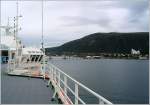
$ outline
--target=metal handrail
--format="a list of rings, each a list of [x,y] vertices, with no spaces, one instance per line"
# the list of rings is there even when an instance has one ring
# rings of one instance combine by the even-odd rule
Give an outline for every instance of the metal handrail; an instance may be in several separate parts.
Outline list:
[[[84,89],[88,92],[92,94],[99,99],[99,104],[114,104],[112,103],[103,97],[87,87],[81,83],[74,79],[70,76],[57,67],[52,64],[48,63],[50,64],[47,64],[48,67],[52,76],[53,77],[49,77],[51,78],[55,80],[56,80],[56,78],[58,79],[58,83],[56,85],[60,88],[61,88],[60,86],[60,82],[62,82],[64,86],[64,92],[66,92],[65,94],[67,95],[67,90],[65,89],[69,89],[73,94],[75,97],[75,104],[78,104],[79,100],[82,104],[85,104],[85,102],[79,97],[78,92],[78,86],[82,87]],[[75,92],[67,85],[67,78],[68,78],[74,82],[75,86]],[[63,81],[60,77],[60,76],[59,72],[60,73],[63,75],[64,79],[66,79],[66,80]],[[58,72],[59,75],[57,75],[56,71],[57,72]]]
[[[78,97],[78,99],[82,104],[86,104],[81,98],[76,96],[74,91],[67,85],[65,85],[63,80],[60,81],[69,89],[69,90],[77,99]]]

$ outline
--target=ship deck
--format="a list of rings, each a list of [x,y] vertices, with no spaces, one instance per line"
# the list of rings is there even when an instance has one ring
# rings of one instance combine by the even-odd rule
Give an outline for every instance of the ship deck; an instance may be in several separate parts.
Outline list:
[[[53,101],[51,101],[54,91],[51,86],[49,87],[45,86],[47,85],[47,81],[42,80],[44,79],[36,78],[31,78],[27,77],[9,76],[6,74],[7,66],[6,64],[2,64],[1,67],[1,103],[4,104],[57,104],[58,102],[58,100],[56,99]]]

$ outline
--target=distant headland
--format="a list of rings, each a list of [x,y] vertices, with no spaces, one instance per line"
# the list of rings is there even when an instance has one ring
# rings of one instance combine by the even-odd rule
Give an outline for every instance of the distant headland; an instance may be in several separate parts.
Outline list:
[[[86,36],[80,39],[74,40],[66,43],[60,46],[51,48],[46,48],[46,54],[50,56],[58,55],[73,56],[77,56],[87,58],[127,58],[132,58],[136,59],[138,58],[145,59],[149,57],[149,32],[141,32],[123,33],[112,32],[110,33],[94,33]]]

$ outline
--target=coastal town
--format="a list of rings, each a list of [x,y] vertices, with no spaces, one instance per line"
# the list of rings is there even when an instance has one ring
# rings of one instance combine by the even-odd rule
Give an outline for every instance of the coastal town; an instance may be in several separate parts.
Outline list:
[[[73,53],[75,52],[69,53],[67,52],[61,55],[48,53],[47,54],[51,60],[53,57],[54,56],[60,56],[64,59],[69,59],[75,57],[79,57],[85,59],[135,59],[144,60],[149,59],[149,55],[147,54],[141,54],[139,50],[131,49],[131,53],[130,54],[116,53]]]

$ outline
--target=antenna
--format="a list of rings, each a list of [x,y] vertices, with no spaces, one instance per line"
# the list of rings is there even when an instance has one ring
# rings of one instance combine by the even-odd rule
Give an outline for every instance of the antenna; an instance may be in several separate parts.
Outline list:
[[[15,26],[16,28],[15,20],[15,16],[14,19],[14,41],[16,36],[16,31]]]
[[[10,31],[8,31],[12,28],[9,26],[9,18],[11,17],[8,17],[8,22],[6,28],[6,35],[10,35]]]
[[[16,46],[16,56],[18,56],[18,44],[17,40],[18,34],[18,0],[17,0],[16,5],[16,17],[13,19],[17,20],[14,22],[16,22],[15,26],[16,24],[15,29],[15,34]]]
[[[9,18],[11,17],[8,17],[8,21],[7,26],[9,26]]]
[[[42,1],[42,6],[41,4],[42,8],[42,28],[41,26],[42,30],[42,41],[41,46],[42,44],[43,57],[43,65],[42,69],[44,73],[44,81],[45,79],[45,54],[44,41],[43,28],[43,7],[44,3],[43,5],[43,0]]]
[[[15,52],[15,58],[17,62],[15,63],[19,63],[18,60],[19,62],[19,58],[20,54],[19,51],[20,47],[20,45],[19,47],[20,43],[18,39],[18,33],[20,29],[19,28],[19,18],[23,17],[20,15],[21,16],[18,15],[19,11],[19,5],[18,0],[17,0],[16,5],[16,16],[14,18],[14,37],[15,35],[14,39],[15,37],[16,47],[16,52],[15,50],[16,54]],[[16,64],[15,65],[16,67]]]
[[[18,5],[18,0],[17,0],[17,4],[16,2],[17,6],[16,14],[17,12],[16,17],[16,38],[18,35],[18,8],[19,10]]]
[[[41,26],[42,30],[42,44],[41,42],[42,46],[42,51],[44,47],[44,42],[43,29],[43,0],[42,1],[42,28]]]

